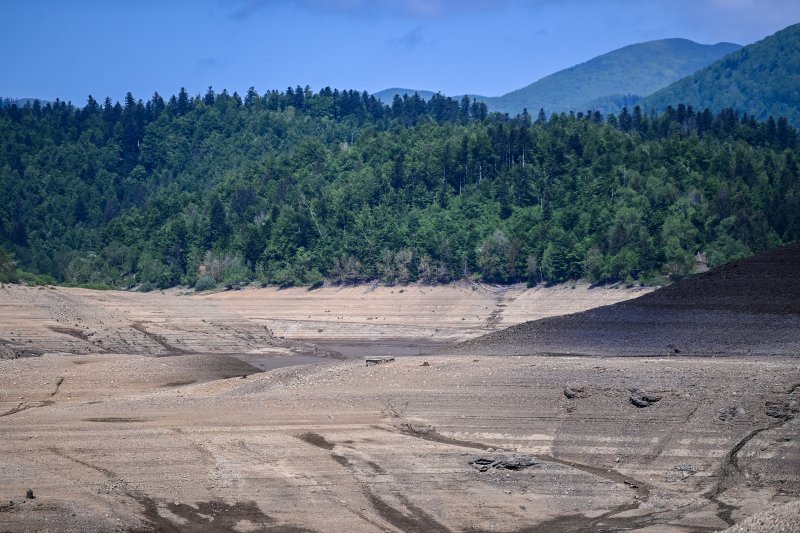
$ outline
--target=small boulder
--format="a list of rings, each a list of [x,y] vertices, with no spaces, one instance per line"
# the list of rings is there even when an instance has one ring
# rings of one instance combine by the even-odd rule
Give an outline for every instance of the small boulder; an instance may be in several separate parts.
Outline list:
[[[536,460],[533,456],[522,454],[518,454],[513,456],[497,455],[492,457],[482,456],[473,459],[468,463],[480,472],[486,472],[491,469],[498,470],[505,470],[516,471],[523,470],[539,463]]]
[[[569,386],[564,389],[563,393],[566,398],[570,399],[581,398],[585,398],[589,396],[589,395],[585,388],[581,387],[569,387]]]
[[[679,464],[665,475],[664,481],[671,483],[682,481],[696,474],[698,470],[691,464]]]
[[[643,408],[648,407],[653,404],[661,400],[662,398],[661,396],[651,392],[643,391],[635,389],[631,391],[630,400],[631,404],[632,404],[638,408]]]
[[[770,401],[765,402],[765,411],[767,416],[778,419],[787,420],[793,419],[796,413],[800,412],[800,405],[794,400],[782,402]]]

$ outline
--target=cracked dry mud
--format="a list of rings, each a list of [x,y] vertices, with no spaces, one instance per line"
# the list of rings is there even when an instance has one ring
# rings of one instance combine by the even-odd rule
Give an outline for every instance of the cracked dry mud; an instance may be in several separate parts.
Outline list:
[[[786,326],[798,317],[785,298],[777,311],[758,298],[750,300],[768,309],[727,309],[710,297],[705,309],[683,297],[693,284],[671,300],[681,305],[654,305],[657,295],[546,322],[547,343],[537,344],[537,323],[462,344],[440,354],[398,358],[389,363],[367,367],[362,360],[313,356],[313,340],[335,344],[381,342],[395,349],[422,342],[458,341],[519,322],[525,315],[544,316],[549,297],[514,287],[501,293],[467,287],[348,289],[324,289],[314,301],[313,292],[245,291],[202,296],[150,295],[4,287],[3,317],[35,316],[4,321],[0,335],[19,356],[50,352],[60,341],[62,354],[0,361],[0,530],[17,531],[675,531],[796,531],[800,520],[800,368],[798,332]],[[644,307],[663,317],[655,339],[632,342],[636,333],[599,338],[596,356],[581,355],[573,327],[599,328],[595,317],[605,318],[611,330]],[[685,352],[683,342],[711,346],[715,340],[691,336],[759,322],[764,332],[781,331],[781,336],[749,335],[731,355]],[[608,299],[624,300],[621,293],[598,295],[581,286],[577,289],[552,288],[550,303],[559,303],[584,291],[584,310]],[[304,356],[320,362],[259,372],[248,364]],[[86,335],[86,339],[53,331],[50,308]],[[712,322],[696,325],[680,338],[675,327],[699,318]],[[777,276],[788,276],[784,258],[767,261]],[[764,262],[760,260],[735,266],[746,273]],[[703,290],[714,292],[713,278],[701,280]],[[63,311],[50,301],[85,307]],[[661,343],[664,352],[636,351],[636,347],[655,348]],[[767,291],[773,278],[765,274],[761,282]],[[781,289],[800,295],[790,282]],[[789,258],[800,266],[797,248]],[[131,326],[143,323],[147,334]],[[24,499],[30,487],[36,499]]]

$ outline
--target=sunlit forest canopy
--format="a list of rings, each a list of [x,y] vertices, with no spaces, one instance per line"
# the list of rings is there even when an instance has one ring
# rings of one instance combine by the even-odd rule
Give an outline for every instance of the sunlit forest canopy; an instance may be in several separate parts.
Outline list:
[[[191,96],[184,90],[166,100],[157,94],[145,102],[129,94],[123,103],[89,101],[82,108],[61,102],[0,108],[0,246],[13,256],[19,268],[67,282],[146,288],[255,281],[281,285],[380,280],[391,283],[449,281],[466,277],[493,282],[554,282],[582,278],[595,282],[649,281],[693,273],[698,253],[712,266],[798,239],[800,232],[800,174],[797,131],[782,117],[757,120],[728,109],[717,113],[677,104],[659,115],[626,108],[615,116],[592,112],[548,115],[543,109],[514,116],[489,112],[483,103],[434,95],[427,101],[415,95],[385,105],[367,93],[298,87],[261,94],[252,89],[243,97],[223,91]]]

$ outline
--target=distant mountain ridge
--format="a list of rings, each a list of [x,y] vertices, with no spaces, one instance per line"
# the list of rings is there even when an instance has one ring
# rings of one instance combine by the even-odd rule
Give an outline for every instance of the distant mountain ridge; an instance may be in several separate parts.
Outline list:
[[[796,127],[800,126],[800,24],[795,24],[759,41],[734,52],[701,70],[671,85],[656,92],[644,100],[643,106],[660,111],[671,105],[682,103],[699,108],[708,108],[715,112],[728,107],[748,114],[761,121],[770,117],[785,117]]]
[[[423,99],[428,100],[436,93],[435,91],[410,89],[406,88],[390,88],[374,93],[374,96],[390,106],[395,95],[403,96],[406,95],[411,96],[416,93]]]
[[[643,97],[708,65],[718,59],[741,48],[739,44],[721,43],[713,45],[702,45],[686,39],[665,39],[630,45],[594,58],[588,61],[550,75],[523,88],[497,98],[483,98],[490,109],[515,114],[527,107],[530,113],[543,107],[547,112],[582,111],[592,108],[604,112],[615,112],[631,102]]]
[[[525,87],[498,97],[489,97],[478,95],[469,96],[486,103],[490,110],[518,114],[526,107],[531,114],[543,108],[548,112],[584,111],[591,108],[605,113],[618,111],[624,106],[634,104],[644,97],[705,67],[730,53],[740,49],[741,45],[730,43],[719,43],[712,45],[703,45],[686,39],[674,38],[634,44],[607,53],[545,77]],[[376,96],[389,104],[396,93],[412,95],[416,92],[426,99],[433,95],[433,91],[418,91],[394,88],[378,92]]]
[[[51,102],[44,100],[36,98],[16,98],[0,97],[0,107],[4,107],[9,106],[16,105],[19,107],[23,107],[29,104],[33,105],[34,102],[38,100],[42,106],[44,106]]]

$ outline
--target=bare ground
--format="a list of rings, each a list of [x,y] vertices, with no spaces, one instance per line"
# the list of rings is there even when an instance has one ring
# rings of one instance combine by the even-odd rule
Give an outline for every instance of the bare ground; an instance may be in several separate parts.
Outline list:
[[[20,531],[717,531],[733,525],[736,531],[796,531],[800,475],[800,366],[795,352],[753,356],[705,357],[642,353],[637,358],[552,355],[487,357],[466,344],[447,355],[404,357],[383,365],[365,366],[363,359],[337,360],[308,342],[370,343],[459,341],[552,309],[573,312],[631,297],[582,286],[532,290],[466,286],[449,288],[348,288],[306,292],[258,290],[194,296],[0,288],[0,334],[6,350],[22,359],[0,361],[0,503],[0,530]],[[244,361],[252,362],[310,356],[321,363],[258,372]],[[511,349],[534,353],[528,336],[505,337]],[[755,325],[769,326],[774,316],[748,312]]]
[[[478,338],[468,340],[443,352],[505,355],[549,353],[620,356],[675,355],[686,356],[797,356],[800,352],[800,244],[795,244],[754,257],[740,260],[633,299],[564,316],[555,316],[522,323]]]
[[[696,531],[720,529],[774,504],[796,499],[800,487],[800,452],[797,419],[790,417],[800,378],[795,361],[774,359],[756,364],[738,359],[629,359],[440,357],[399,359],[392,363],[369,367],[355,361],[279,369],[271,372],[188,385],[179,384],[214,365],[210,356],[187,356],[157,360],[170,365],[154,367],[152,358],[126,356],[122,362],[95,355],[79,366],[62,356],[5,362],[6,398],[25,407],[0,418],[4,437],[0,443],[2,499],[15,501],[0,514],[3,529],[88,529],[105,530],[117,525],[125,529],[223,529],[222,521],[242,529],[264,525],[313,530],[449,530],[542,531],[604,529]],[[662,399],[641,409],[630,403],[633,389],[646,390]],[[788,409],[777,417],[767,414],[772,404]],[[570,400],[564,393],[566,388],[582,390]],[[23,500],[27,488],[33,488],[36,500]],[[202,512],[203,506],[217,506],[216,512]]]
[[[650,288],[593,288],[584,283],[528,288],[523,285],[500,287],[476,283],[461,283],[444,286],[361,286],[329,287],[312,290],[301,288],[277,289],[273,288],[215,293],[199,296],[199,300],[252,321],[266,325],[275,335],[314,343],[386,345],[383,350],[408,342],[422,341],[428,347],[439,346],[475,337],[529,320],[573,313],[626,300],[650,292]]]

